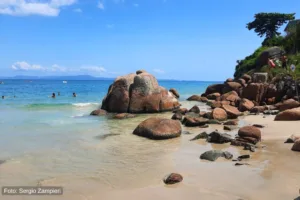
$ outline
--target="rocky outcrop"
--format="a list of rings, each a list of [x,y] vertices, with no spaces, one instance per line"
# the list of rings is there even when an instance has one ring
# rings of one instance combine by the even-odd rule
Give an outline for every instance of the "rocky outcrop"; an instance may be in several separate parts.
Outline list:
[[[172,173],[168,175],[164,178],[164,183],[170,185],[168,184],[173,184],[181,182],[183,179],[182,175],[181,175],[177,173]]]
[[[212,111],[212,115],[213,119],[215,119],[221,121],[227,120],[227,114],[225,110],[221,108],[216,108]]]
[[[161,118],[152,117],[152,118],[147,119],[138,125],[138,126],[133,132],[133,134],[151,139],[159,140],[164,139],[168,139],[178,137],[181,135],[182,130],[180,122],[178,120],[174,120]]]
[[[267,90],[267,85],[260,83],[250,83],[252,84],[248,84],[247,87],[244,88],[242,94],[242,98],[245,98],[249,100],[254,101],[259,104],[264,100],[265,94]]]
[[[259,67],[261,67],[268,64],[268,60],[270,57],[275,58],[275,57],[279,59],[282,54],[284,54],[284,49],[283,51],[280,47],[274,46],[275,47],[271,47],[263,51],[259,56],[256,61],[256,65]]]
[[[242,86],[240,83],[236,82],[228,82],[224,84],[224,87],[222,91],[222,94],[230,92],[230,91],[234,91],[238,93],[238,94],[240,93],[240,89]]]
[[[89,114],[91,115],[96,116],[102,116],[107,115],[107,112],[106,111],[101,109],[98,109],[93,111]]]
[[[296,121],[300,120],[300,108],[295,108],[287,110],[286,110],[276,115],[275,120],[276,121]]]
[[[115,79],[114,83],[110,86],[107,94],[105,98],[103,99],[101,108],[109,112],[124,113],[148,113],[170,111],[175,109],[179,107],[180,105],[178,101],[171,92],[162,87],[158,85],[156,78],[152,75],[141,70],[138,74],[131,74],[124,76],[119,77]]]
[[[222,94],[222,91],[224,87],[224,84],[214,84],[209,86],[208,86],[205,92],[205,95],[208,95],[214,93],[218,93]]]
[[[268,79],[268,73],[254,73],[253,75],[252,82],[255,83],[267,83]]]
[[[207,99],[211,100],[215,100],[222,95],[219,94],[221,93],[212,93],[206,96],[207,98]]]

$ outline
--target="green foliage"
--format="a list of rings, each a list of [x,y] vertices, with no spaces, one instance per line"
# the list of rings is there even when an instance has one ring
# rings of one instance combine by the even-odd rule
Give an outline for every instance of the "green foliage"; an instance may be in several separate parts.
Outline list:
[[[280,35],[280,31],[279,33],[278,30],[282,25],[290,20],[294,20],[295,19],[294,15],[296,14],[294,13],[290,14],[276,13],[259,13],[254,15],[255,19],[255,20],[247,24],[248,31],[249,30],[255,29],[253,30],[261,37],[265,36],[267,40],[272,38]]]
[[[234,76],[236,78],[241,76],[245,73],[249,73],[250,70],[252,70],[252,71],[256,69],[256,61],[259,56],[262,52],[268,48],[269,47],[261,47],[256,50],[255,51],[254,53],[249,56],[248,56],[244,59],[239,61],[236,67],[236,70]]]
[[[265,46],[269,47],[278,46],[282,46],[284,43],[284,37],[280,36],[275,36],[273,38],[269,38],[269,39],[267,38],[263,41],[262,45]]]

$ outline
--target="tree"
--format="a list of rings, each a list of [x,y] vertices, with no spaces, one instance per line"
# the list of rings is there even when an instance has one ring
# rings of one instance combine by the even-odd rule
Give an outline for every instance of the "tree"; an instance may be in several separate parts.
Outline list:
[[[278,13],[259,13],[254,15],[255,19],[255,20],[247,24],[248,31],[249,30],[255,29],[253,30],[261,37],[265,36],[266,38],[265,42],[269,39],[273,38],[280,35],[280,31],[279,33],[278,30],[282,25],[291,20],[295,20],[295,13],[288,14]]]

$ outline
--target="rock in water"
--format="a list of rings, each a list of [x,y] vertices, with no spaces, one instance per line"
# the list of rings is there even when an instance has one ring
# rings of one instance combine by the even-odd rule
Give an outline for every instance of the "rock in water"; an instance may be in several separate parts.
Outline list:
[[[180,174],[174,173],[172,173],[168,175],[164,178],[164,183],[167,184],[174,184],[182,181],[183,179],[183,178]]]
[[[114,115],[114,117],[112,118],[117,119],[123,119],[132,118],[136,117],[136,115],[128,113],[121,113]]]
[[[133,132],[133,134],[151,139],[157,140],[174,138],[180,136],[182,131],[181,124],[178,120],[167,119],[161,118],[152,117],[152,118],[147,119],[138,125],[138,126]]]
[[[261,139],[261,131],[257,128],[253,126],[245,126],[241,128],[240,128],[238,132],[238,135],[241,137],[248,137],[255,138],[260,141]]]
[[[101,108],[109,112],[124,113],[148,113],[169,111],[174,109],[179,108],[180,104],[173,94],[164,88],[158,85],[156,78],[152,75],[146,72],[143,72],[138,74],[131,74],[124,76],[117,77],[112,85],[110,85],[108,92],[105,98],[103,99]]]
[[[208,135],[207,142],[211,143],[215,143],[219,144],[228,143],[232,141],[232,139],[230,135],[223,133],[225,134],[220,133],[216,131],[213,132]]]
[[[219,157],[223,157],[227,159],[231,159],[233,157],[231,153],[226,151],[224,152],[220,150],[212,150],[208,151],[204,152],[206,153],[201,154],[200,159],[202,159],[210,161],[214,161],[218,159]]]
[[[275,121],[296,121],[300,120],[300,108],[294,108],[292,109],[286,110],[282,112],[281,112],[275,117]]]
[[[205,132],[203,132],[199,134],[190,140],[191,141],[197,140],[200,139],[207,139],[208,138],[208,134]]]
[[[299,140],[295,141],[294,145],[293,145],[291,150],[296,151],[300,151],[300,140],[298,139]]]
[[[96,116],[103,116],[107,114],[107,112],[106,111],[101,109],[98,109],[93,111],[89,114],[91,115]]]

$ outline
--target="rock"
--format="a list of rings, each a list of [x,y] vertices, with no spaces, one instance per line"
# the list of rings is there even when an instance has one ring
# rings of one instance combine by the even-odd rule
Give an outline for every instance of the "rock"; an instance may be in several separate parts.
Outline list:
[[[175,113],[172,117],[171,119],[176,120],[180,120],[181,121],[183,117],[181,113]]]
[[[200,101],[206,103],[204,102],[208,102],[208,98],[204,97],[202,97],[201,96]]]
[[[227,159],[231,159],[232,158],[232,154],[228,152],[224,152],[219,150],[211,150],[209,151],[204,152],[206,153],[201,154],[200,159],[202,159],[210,161],[214,161],[220,157],[223,157]]]
[[[222,107],[226,112],[228,116],[228,118],[234,119],[241,115],[240,111],[235,107],[228,105],[222,105]]]
[[[93,111],[89,114],[91,115],[96,116],[102,116],[107,115],[107,112],[106,111],[101,109],[98,109]]]
[[[236,137],[235,140],[247,143],[256,144],[259,140],[257,138],[251,137]]]
[[[300,140],[296,140],[294,144],[295,145],[293,145],[291,150],[294,151],[300,151]]]
[[[202,99],[200,95],[193,95],[186,100],[188,101],[201,101],[201,99]]]
[[[282,112],[281,112],[275,117],[275,121],[295,121],[300,120],[300,108],[294,108],[292,109],[286,110]]]
[[[268,73],[254,73],[253,75],[252,82],[255,83],[267,83],[268,79]]]
[[[252,79],[250,75],[246,74],[244,74],[241,78],[245,80],[247,84],[250,80],[251,82],[251,78]]]
[[[268,59],[272,57],[273,58],[281,59],[280,58],[280,56],[285,53],[280,47],[274,46],[275,47],[271,47],[263,51],[258,57],[256,61],[256,64],[259,68],[265,65],[268,65]]]
[[[226,79],[225,83],[227,82],[231,82],[235,81],[231,78],[227,78],[229,79]]]
[[[212,115],[213,119],[215,119],[221,121],[227,120],[227,114],[225,110],[221,108],[216,108],[212,111]]]
[[[204,124],[206,125],[199,126],[199,128],[209,128],[209,125],[208,124]]]
[[[224,84],[215,84],[208,86],[205,92],[206,95],[214,93],[216,93],[216,92],[221,94],[224,87]]]
[[[199,118],[185,117],[183,120],[183,124],[188,127],[202,126],[203,125],[207,124],[208,120],[209,119]]]
[[[212,117],[212,113],[210,112],[206,112],[203,116],[204,118],[211,119]]]
[[[178,92],[175,88],[171,88],[169,91],[178,99],[180,96]]]
[[[252,152],[255,152],[255,146],[252,144],[246,143],[245,147],[244,145],[244,150],[248,150]]]
[[[300,139],[300,135],[292,135],[284,142],[287,143],[295,143],[296,141]]]
[[[230,101],[213,101],[210,106],[212,106],[210,107],[214,109],[215,108],[221,108],[223,104],[224,105],[230,105]]]
[[[180,108],[175,110],[174,109],[173,113],[179,113],[183,115],[185,115],[188,111],[188,109],[186,108]]]
[[[187,112],[185,115],[186,117],[199,118],[200,114],[198,113],[191,112]]]
[[[235,163],[235,167],[236,166],[249,165],[248,163],[243,163],[237,162],[239,163]]]
[[[164,183],[167,184],[174,184],[182,181],[183,179],[183,178],[180,174],[174,173],[172,173],[168,175],[164,178]]]
[[[252,126],[259,128],[264,128],[266,126],[259,124],[253,124]]]
[[[222,94],[227,93],[231,91],[235,91],[235,92],[239,93],[240,89],[242,86],[240,83],[236,82],[228,82],[223,85],[225,85],[222,91]]]
[[[249,111],[254,107],[254,103],[251,101],[245,98],[244,98],[242,99],[241,99],[239,107],[239,110],[243,112],[245,111]]]
[[[209,94],[205,97],[208,97],[206,98],[212,100],[216,100],[217,98],[221,96],[220,93],[213,93]]]
[[[246,86],[246,81],[243,79],[241,78],[236,81],[239,83],[244,87]]]
[[[194,134],[188,131],[182,131],[182,134],[185,134],[187,135]]]
[[[207,142],[211,143],[215,143],[219,144],[228,143],[232,141],[232,139],[230,135],[223,133],[223,134],[216,131],[213,132],[208,135]]]
[[[215,119],[209,119],[207,122],[207,124],[216,124],[220,125],[223,123]]]
[[[266,107],[268,106],[254,106],[250,111],[250,113],[261,113],[269,108]]]
[[[241,128],[240,128],[238,132],[238,135],[241,137],[250,137],[255,138],[260,141],[261,139],[261,131],[257,128],[253,126],[245,126]]]
[[[224,125],[223,129],[226,130],[230,131],[238,128],[237,126],[229,125]]]
[[[259,104],[260,104],[262,100],[263,100],[267,90],[267,85],[260,83],[251,83],[247,85],[248,86],[244,88],[242,92],[242,98],[245,98],[249,100],[254,101]]]
[[[208,138],[208,134],[205,132],[203,132],[197,135],[193,138],[189,141],[192,141],[200,139],[207,139]]]
[[[180,136],[182,131],[181,125],[179,121],[175,120],[160,118],[152,117],[145,120],[139,124],[137,128],[133,131],[133,134],[151,139],[159,140],[162,139],[168,139]]]
[[[138,75],[142,73],[147,73],[146,70],[137,70],[136,73]]]
[[[110,133],[110,134],[99,135],[94,138],[98,139],[103,140],[109,137],[114,136],[121,135],[119,134]]]
[[[136,117],[136,115],[128,113],[121,113],[114,115],[114,117],[112,118],[117,119],[123,119],[132,118]]]
[[[199,114],[200,112],[200,108],[199,107],[195,105],[195,106],[192,107],[189,111],[189,112],[193,112]]]
[[[235,126],[239,125],[238,124],[238,121],[236,120],[230,120],[232,121],[228,121],[224,123],[224,125]]]
[[[295,99],[289,99],[285,101],[281,104],[279,106],[278,104],[279,111],[284,111],[289,109],[296,108],[300,106],[300,103],[299,102],[294,100]]]
[[[203,116],[207,113],[204,111],[200,111],[199,116],[201,117],[205,117]]]
[[[159,85],[156,79],[153,75],[143,72],[137,75],[135,74],[130,74],[125,76],[117,77],[114,82],[109,88],[108,92],[106,96],[103,100],[101,109],[103,109],[109,112],[122,113],[148,113],[170,111],[180,107],[180,105],[178,101],[169,91]]]
[[[239,162],[240,161],[244,159],[249,159],[250,157],[250,155],[242,155],[238,157]]]

